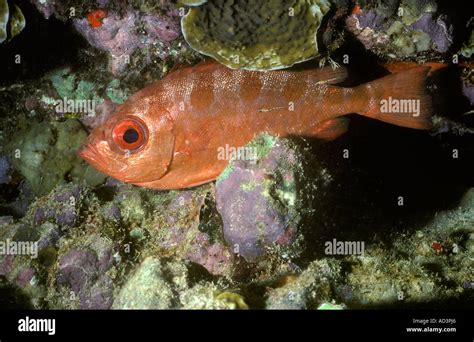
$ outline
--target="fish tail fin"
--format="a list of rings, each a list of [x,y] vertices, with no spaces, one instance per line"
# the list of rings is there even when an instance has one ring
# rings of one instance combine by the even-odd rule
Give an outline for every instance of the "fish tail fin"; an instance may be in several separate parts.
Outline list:
[[[362,85],[358,86],[356,90],[358,94],[365,94],[361,110],[357,111],[360,114],[374,119],[404,127],[418,129],[429,129],[432,127],[431,116],[432,112],[431,97],[427,92],[426,87],[426,79],[430,68],[421,66],[412,68],[404,71],[389,75]]]

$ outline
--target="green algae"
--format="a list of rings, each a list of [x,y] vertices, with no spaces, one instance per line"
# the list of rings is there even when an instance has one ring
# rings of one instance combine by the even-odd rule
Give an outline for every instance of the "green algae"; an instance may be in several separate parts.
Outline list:
[[[402,58],[419,57],[425,59],[433,58],[440,53],[444,53],[445,47],[438,47],[433,40],[437,38],[431,36],[430,30],[435,30],[430,25],[443,25],[438,22],[426,25],[422,23],[417,24],[418,20],[435,20],[435,16],[437,11],[437,5],[435,1],[431,0],[418,1],[416,0],[406,0],[402,1],[393,1],[386,3],[382,1],[374,2],[372,5],[376,12],[377,20],[384,21],[388,27],[383,30],[369,26],[361,27],[360,22],[357,15],[350,16],[347,20],[350,30],[356,34],[365,47],[381,56],[393,58]],[[416,24],[422,29],[414,29],[414,24]],[[436,18],[437,22],[441,17]],[[428,18],[423,19],[424,15]],[[369,11],[373,9],[369,7]],[[451,39],[447,36],[447,40]]]
[[[271,150],[275,143],[277,138],[270,135],[271,134],[263,133],[256,137],[244,147],[250,151],[254,151],[255,154],[253,162],[257,163],[261,160],[265,158]],[[231,161],[222,172],[217,179],[218,183],[228,178],[229,175],[233,172],[234,168],[233,164]],[[251,189],[256,185],[252,184],[248,184],[243,186],[249,190]]]
[[[402,57],[410,56],[416,54],[428,51],[431,47],[432,43],[430,36],[426,33],[420,30],[416,30],[408,29],[406,25],[401,21],[395,21],[390,27],[387,31],[387,33],[391,38],[393,47],[396,54]]]
[[[316,309],[321,310],[343,310],[344,308],[344,306],[342,305],[330,303],[323,303]]]
[[[116,79],[113,79],[108,85],[106,91],[107,95],[111,100],[112,101],[118,104],[121,104],[125,102],[129,96],[129,93],[120,86],[120,80]]]
[[[95,185],[104,181],[105,176],[83,164],[77,154],[77,150],[88,135],[77,120],[68,120],[64,122],[44,122],[34,124],[16,133],[7,147],[10,154],[14,168],[27,179],[33,192],[38,195],[43,195],[49,192],[58,184],[65,181],[67,176],[85,179]]]
[[[461,54],[466,58],[471,58],[471,57],[474,53],[474,30],[472,30],[470,36],[469,41],[463,45],[460,51]]]
[[[93,82],[81,79],[78,79],[77,75],[72,72],[70,68],[66,67],[55,70],[46,75],[46,79],[50,81],[58,94],[62,98],[80,100],[93,100],[96,106],[104,101],[98,94],[97,86]],[[50,104],[52,99],[45,98],[45,103]]]
[[[412,24],[419,20],[425,13],[433,13],[437,11],[437,6],[436,2],[432,1],[407,0],[406,0],[402,0],[399,7],[399,15],[403,24],[407,25],[407,26]]]
[[[172,307],[174,294],[172,286],[166,281],[167,274],[171,273],[171,267],[179,267],[183,273],[186,266],[170,265],[154,257],[148,257],[143,261],[139,267],[123,286],[113,304],[113,308],[118,309],[167,309]]]
[[[226,291],[218,294],[214,297],[218,300],[221,300],[225,302],[229,307],[229,309],[238,309],[245,310],[249,309],[249,306],[247,305],[243,296],[237,293],[231,292]]]
[[[266,133],[262,133],[246,145],[247,147],[251,148],[255,148],[256,153],[257,157],[257,160],[265,159],[275,144],[277,138],[271,135]]]

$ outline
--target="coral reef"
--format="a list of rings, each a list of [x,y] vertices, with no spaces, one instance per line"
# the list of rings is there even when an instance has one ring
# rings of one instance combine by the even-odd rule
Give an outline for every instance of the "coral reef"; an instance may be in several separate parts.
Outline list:
[[[167,215],[159,220],[155,220],[151,227],[152,240],[163,252],[189,260],[201,265],[211,274],[222,275],[231,275],[236,271],[234,264],[236,261],[230,249],[225,246],[222,239],[220,231],[222,229],[218,222],[203,227],[201,223],[202,220],[201,213],[204,213],[208,204],[205,198],[212,198],[214,189],[205,188],[198,192],[185,192],[176,196],[165,208]]]
[[[1,15],[0,24],[0,43],[4,41],[7,37],[7,26],[8,22],[9,12],[8,2],[6,0],[0,2],[0,17]]]
[[[464,96],[468,99],[471,105],[474,105],[474,73],[473,69],[465,68],[462,73],[461,77],[462,83],[462,92]]]
[[[107,246],[107,242],[98,239],[94,242],[96,245],[103,244],[103,250],[96,251],[83,249],[71,249],[59,260],[58,265],[57,283],[60,292],[64,289],[69,292],[69,298],[72,304],[78,301],[80,309],[107,309],[111,307],[113,296],[113,284],[111,279],[106,273],[110,268],[113,262],[113,258],[111,252],[111,248]]]
[[[172,308],[195,309],[249,309],[241,295],[235,293],[223,291],[220,287],[212,283],[201,281],[194,285],[190,280],[192,271],[189,266],[175,260],[166,260],[148,257],[140,265],[122,288],[114,302],[113,308],[120,309],[167,309]]]
[[[347,279],[347,284],[352,290],[351,299],[346,303],[353,307],[382,306],[396,303],[413,304],[439,301],[441,308],[443,302],[451,298],[468,298],[472,293],[470,283],[474,275],[471,258],[473,242],[474,213],[473,209],[474,189],[470,189],[463,197],[457,209],[440,213],[423,229],[410,236],[400,236],[393,243],[395,253],[387,253],[386,248],[375,245],[367,249],[365,256],[352,263],[352,269]]]
[[[296,277],[291,278],[280,286],[270,290],[267,295],[266,304],[266,309],[316,309],[319,305],[332,300],[334,295],[331,288],[337,282],[341,272],[339,264],[333,260],[316,261],[309,265],[301,274]]]
[[[55,7],[56,3],[53,1],[35,0],[31,0],[31,1],[36,7],[41,14],[47,19],[48,19],[52,16],[55,11]]]
[[[179,35],[177,22],[171,17],[161,17],[148,15],[144,15],[134,10],[128,10],[125,14],[121,15],[111,13],[104,17],[99,27],[90,24],[87,18],[74,20],[74,26],[87,40],[92,46],[105,51],[109,54],[110,66],[111,72],[115,75],[119,75],[124,72],[130,63],[132,54],[138,50],[143,54],[142,63],[146,65],[155,62],[155,58],[165,59],[169,56],[171,44]]]
[[[35,194],[42,195],[46,194],[58,184],[65,180],[66,175],[72,177],[85,176],[92,184],[97,184],[103,181],[105,178],[96,171],[85,165],[78,163],[79,159],[75,153],[86,137],[87,135],[77,120],[66,120],[68,121],[51,123],[44,122],[32,125],[24,130],[17,133],[15,137],[9,144],[7,148],[10,154],[13,167],[21,173],[28,181],[31,188]]]
[[[9,183],[11,179],[10,174],[10,164],[9,159],[8,157],[4,155],[0,155],[0,184],[5,184]]]
[[[10,7],[7,0],[0,0],[0,43],[10,40],[16,36],[24,29],[26,25],[26,21],[24,16],[21,10],[18,6],[14,4]]]
[[[394,234],[392,246],[387,246],[376,238],[368,244],[364,254],[335,257],[328,255],[312,261],[302,269],[291,260],[302,251],[301,246],[292,239],[288,250],[279,245],[278,236],[285,236],[293,215],[304,213],[301,208],[292,214],[291,208],[298,208],[298,203],[308,203],[309,192],[317,203],[323,196],[327,202],[331,200],[325,189],[333,183],[324,171],[318,184],[309,191],[299,191],[299,179],[308,187],[305,170],[309,155],[305,148],[286,140],[264,135],[255,139],[251,144],[258,147],[256,162],[235,160],[215,186],[211,184],[184,191],[158,192],[126,185],[111,180],[91,191],[91,186],[68,183],[58,186],[50,193],[33,202],[24,218],[19,221],[4,215],[0,221],[0,241],[29,241],[37,243],[37,257],[2,255],[0,259],[0,272],[11,285],[28,298],[28,305],[37,308],[123,309],[128,308],[237,309],[256,308],[279,309],[330,309],[395,306],[469,297],[472,274],[469,256],[472,252],[473,220],[473,191],[466,192],[459,208],[439,213],[427,226],[414,227],[412,234]],[[259,209],[258,202],[264,200],[266,204],[257,213],[279,219],[262,228],[263,235],[254,235],[259,222],[267,222],[264,216],[256,220],[247,212]],[[231,213],[223,203],[242,197],[247,199],[250,193],[254,204],[241,212],[238,205]],[[236,251],[231,243],[236,239],[252,242]],[[330,216],[322,206],[317,211],[319,217]],[[262,175],[271,173],[275,179],[261,179]],[[304,230],[296,232],[303,240],[307,240]],[[228,235],[229,228],[237,229],[238,235]],[[233,212],[234,222],[225,218]],[[235,226],[237,214],[242,225]],[[222,215],[222,223],[217,219],[219,210]],[[253,220],[242,220],[251,216]]]
[[[302,202],[296,187],[296,173],[300,172],[301,156],[284,141],[266,135],[255,138],[246,148],[250,149],[255,146],[257,150],[255,159],[245,160],[232,160],[217,181],[216,190],[216,196],[217,208],[223,220],[223,226],[224,238],[229,245],[233,246],[234,252],[242,256],[249,261],[253,261],[264,254],[265,250],[275,245],[281,247],[294,247],[287,250],[288,257],[297,255],[298,226]]]
[[[119,309],[167,309],[176,306],[174,299],[174,295],[176,291],[182,291],[186,283],[187,270],[184,264],[178,263],[166,263],[161,260],[150,257],[145,259],[122,288],[114,302],[113,307]],[[166,279],[172,279],[171,283]]]
[[[470,308],[473,299],[474,203],[471,165],[465,161],[472,153],[473,74],[470,60],[473,47],[472,22],[455,23],[456,16],[435,0],[361,1],[347,17],[348,1],[277,1],[265,4],[255,1],[197,0],[163,1],[55,1],[33,0],[23,8],[25,19],[13,3],[0,0],[0,56],[11,61],[10,46],[38,39],[38,46],[43,47],[41,37],[25,21],[53,25],[46,38],[54,39],[59,26],[75,43],[68,58],[37,65],[23,53],[21,65],[5,64],[6,77],[0,80],[0,288],[0,307],[44,309],[313,309],[326,310],[381,308]],[[194,63],[201,59],[198,51],[231,67],[250,69],[279,69],[314,57],[342,62],[346,53],[350,56],[348,84],[360,82],[351,76],[361,63],[369,78],[389,59],[395,61],[409,59],[418,63],[432,60],[450,62],[456,52],[460,65],[453,74],[454,86],[434,100],[449,100],[448,109],[435,107],[434,129],[428,133],[414,132],[354,117],[348,134],[329,144],[298,137],[287,139],[263,134],[244,147],[255,152],[250,159],[233,158],[217,181],[180,191],[157,191],[125,184],[99,173],[79,159],[76,153],[90,129],[98,126],[132,94],[182,64]],[[323,245],[332,239],[365,242],[363,253],[329,255]],[[398,207],[393,199],[405,195],[406,206]],[[34,60],[51,52],[43,48]],[[429,81],[428,89],[435,90],[439,85]],[[92,104],[90,108],[75,106],[80,103]],[[21,35],[6,45],[21,30]]]
[[[463,46],[461,50],[461,54],[466,58],[470,58],[474,52],[474,30],[472,30],[470,36],[469,41],[465,44]]]
[[[192,2],[193,6],[203,3],[199,6],[190,8],[188,13],[182,19],[181,24],[184,37],[191,47],[201,53],[212,57],[229,67],[253,70],[267,70],[284,68],[292,65],[318,56],[317,34],[323,18],[330,11],[330,2],[325,0],[299,1],[274,1],[263,4],[255,1],[243,1],[236,4],[230,1],[220,0],[205,2]]]
[[[37,200],[31,207],[31,217],[33,225],[40,225],[47,221],[49,221],[60,227],[64,227],[73,226],[78,219],[80,207],[78,206],[81,204],[80,197],[83,191],[79,185],[71,183],[68,183],[63,186],[57,187],[47,196]]]
[[[435,1],[424,1],[420,3],[413,1],[402,1],[398,4],[393,1],[388,3],[378,2],[372,7],[364,7],[356,13],[354,13],[346,19],[347,27],[366,48],[382,56],[393,58],[401,58],[412,57],[430,54],[434,56],[447,52],[453,42],[453,29],[447,20],[446,16],[437,12],[437,5]]]
[[[13,12],[11,13],[10,22],[10,39],[11,39],[16,36],[24,29],[26,25],[26,21],[24,16],[20,8],[16,5],[14,5]]]

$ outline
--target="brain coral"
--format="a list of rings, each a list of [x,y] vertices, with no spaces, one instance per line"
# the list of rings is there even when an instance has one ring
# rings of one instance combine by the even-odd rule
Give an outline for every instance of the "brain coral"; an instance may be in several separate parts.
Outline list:
[[[324,15],[328,13],[331,3],[327,0],[278,0],[268,1],[244,0],[236,2],[231,0],[216,0],[206,2],[199,6],[193,6],[182,19],[181,24],[184,37],[191,47],[201,53],[212,57],[229,67],[236,69],[259,70],[281,69],[318,56],[317,33]]]

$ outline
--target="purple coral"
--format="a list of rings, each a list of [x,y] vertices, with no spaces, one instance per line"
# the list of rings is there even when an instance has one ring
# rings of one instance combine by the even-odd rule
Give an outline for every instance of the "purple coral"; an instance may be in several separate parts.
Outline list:
[[[296,237],[296,227],[297,219],[290,207],[295,203],[287,203],[280,195],[286,193],[290,196],[296,196],[295,189],[295,171],[297,167],[297,158],[294,151],[283,143],[274,144],[267,156],[255,164],[240,160],[232,162],[232,170],[230,174],[217,182],[216,193],[217,208],[222,217],[224,228],[224,238],[234,251],[249,261],[254,261],[264,254],[266,249],[274,244],[285,246],[291,245]]]
[[[211,243],[208,235],[200,232],[195,236],[195,242],[191,247],[187,254],[188,259],[191,261],[201,265],[207,269],[212,274],[226,274],[234,260],[234,256],[230,252],[223,244],[217,243]]]
[[[75,222],[77,217],[76,209],[74,208],[65,208],[59,212],[56,216],[56,223],[61,226],[70,226],[74,225]]]
[[[428,34],[435,45],[434,49],[439,52],[442,53],[446,53],[453,42],[453,30],[452,26],[448,24],[446,20],[446,16],[440,16],[436,18],[433,13],[424,13],[420,19],[411,25],[412,28],[420,30]]]
[[[86,310],[103,309],[107,309],[111,307],[113,302],[113,284],[111,279],[107,277],[101,277],[98,282],[94,284],[88,296],[81,296],[81,308]]]
[[[105,218],[112,221],[118,222],[120,221],[122,216],[120,207],[112,203],[113,204],[108,204],[103,207],[102,211]]]
[[[107,309],[111,307],[113,300],[113,284],[111,280],[105,273],[112,265],[113,261],[112,254],[106,251],[100,259],[92,251],[85,249],[71,249],[71,250],[60,259],[57,280],[58,286],[67,286],[79,297],[82,309]]]
[[[8,276],[11,271],[12,271],[13,267],[13,260],[14,256],[10,254],[3,256],[3,259],[0,259],[0,275],[4,276]]]
[[[29,268],[24,268],[19,271],[16,278],[16,283],[19,287],[23,288],[28,285],[33,278],[36,274],[36,272],[34,268],[28,267]]]
[[[37,8],[39,12],[43,14],[43,16],[48,20],[50,16],[54,14],[55,10],[54,5],[56,5],[54,1],[34,0],[30,0],[31,3]]]
[[[53,199],[56,201],[61,202],[66,202],[71,201],[72,197],[73,198],[75,203],[79,202],[81,192],[81,188],[77,185],[72,185],[70,186],[57,188],[54,195]]]
[[[227,246],[219,238],[212,242],[208,233],[203,232],[199,230],[199,220],[200,208],[204,205],[205,195],[201,194],[196,196],[196,191],[190,190],[186,190],[179,193],[166,207],[165,213],[170,213],[165,216],[166,226],[158,228],[163,232],[157,240],[157,244],[162,248],[171,251],[173,251],[181,257],[203,266],[212,274],[217,275],[229,274],[233,272],[235,258]]]
[[[363,12],[359,15],[358,16],[360,26],[364,28],[369,27],[370,29],[377,30],[386,29],[386,17],[378,13],[376,9],[370,9],[364,12]]]
[[[468,99],[471,105],[474,105],[474,86],[463,83],[462,88],[462,92],[464,96]]]
[[[158,40],[162,42],[169,43],[174,41],[179,35],[179,29],[176,25],[176,21],[172,20],[169,18],[146,15],[141,18],[145,26],[146,35],[149,40],[147,43],[151,43]]]
[[[101,27],[93,28],[86,19],[74,19],[74,26],[78,32],[80,32],[92,46],[108,52],[112,58],[110,66],[112,73],[117,75],[123,72],[129,62],[129,56],[138,49],[148,49],[145,54],[149,53],[144,60],[145,65],[152,62],[151,49],[154,45],[159,44],[169,47],[169,43],[179,36],[179,26],[177,20],[170,17],[144,15],[130,9],[122,16],[115,14],[111,14],[104,18]],[[164,51],[157,55],[163,59],[168,56]]]
[[[59,185],[48,197],[48,201],[44,205],[42,201],[36,203],[32,210],[32,220],[34,225],[40,225],[47,221],[51,221],[62,227],[69,226],[73,226],[76,222],[78,215],[79,206],[82,190],[80,186],[75,184]]]
[[[97,264],[97,257],[92,252],[76,249],[72,249],[60,260],[59,267],[59,271],[57,280],[59,285],[67,285],[77,294],[90,283],[94,282],[98,277],[96,264]]]
[[[7,156],[1,155],[0,156],[0,184],[6,184],[10,182],[10,163]]]
[[[41,224],[45,222],[46,220],[46,216],[45,209],[41,207],[34,209],[33,218],[33,224],[36,226]]]
[[[56,246],[56,244],[59,240],[62,234],[61,230],[55,225],[50,223],[45,223],[45,224],[41,226],[42,232],[40,239],[37,241],[38,245],[38,250],[41,250],[48,247]]]
[[[406,23],[397,15],[392,11],[388,11],[381,7],[364,9],[351,15],[346,18],[346,26],[365,47],[367,49],[379,54],[391,54],[402,55],[425,51],[430,49],[439,53],[444,53],[448,51],[453,42],[453,27],[448,22],[446,15],[437,15],[431,12],[420,13],[419,19],[410,24]],[[429,40],[422,35],[423,41],[416,49],[410,46],[420,42],[419,30],[429,36]],[[424,4],[420,3],[420,8],[427,8],[428,0]],[[400,52],[400,47],[406,47],[408,52]],[[410,49],[416,50],[410,53]]]

